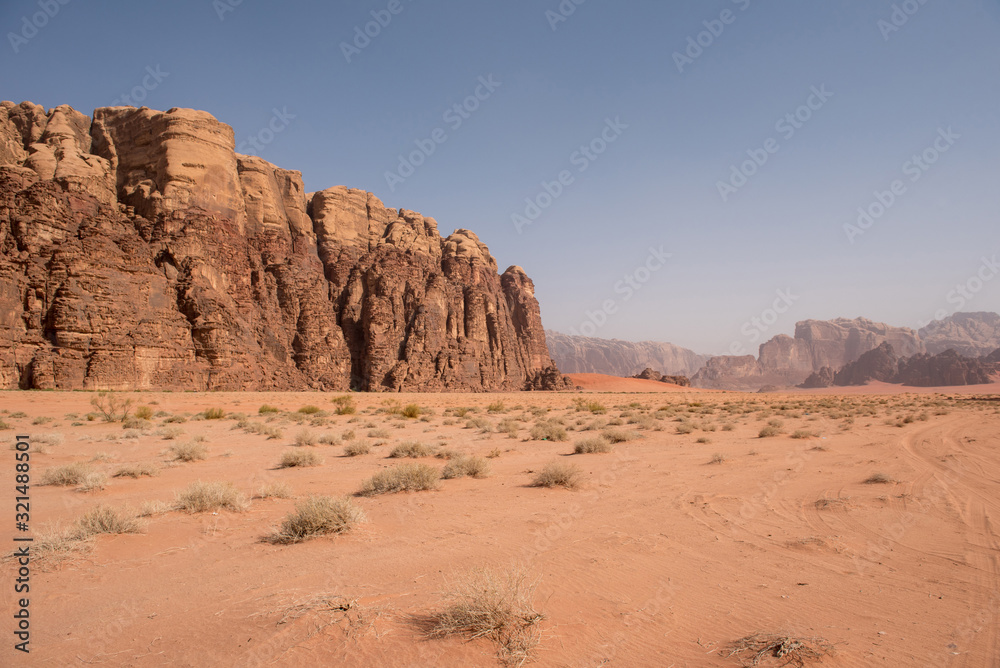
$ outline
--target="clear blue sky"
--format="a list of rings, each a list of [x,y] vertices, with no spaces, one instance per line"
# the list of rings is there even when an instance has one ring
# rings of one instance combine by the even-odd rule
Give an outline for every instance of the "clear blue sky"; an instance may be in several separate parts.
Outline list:
[[[670,341],[707,353],[724,353],[735,343],[756,351],[744,325],[771,307],[777,290],[790,289],[796,299],[761,336],[792,332],[797,319],[863,316],[914,327],[941,311],[1000,310],[1000,277],[973,284],[968,299],[951,292],[977,275],[983,260],[1000,252],[1000,6],[998,0],[908,0],[918,10],[890,32],[894,3],[886,0],[585,1],[564,21],[554,22],[560,0],[419,0],[313,3],[212,0],[86,2],[71,0],[15,51],[10,39],[39,8],[38,0],[5,0],[0,9],[0,98],[54,106],[65,102],[88,114],[142,85],[148,67],[167,73],[141,102],[153,108],[192,107],[207,110],[234,127],[238,143],[260,135],[278,108],[296,116],[259,153],[281,167],[301,170],[309,191],[341,184],[373,191],[390,206],[413,209],[438,219],[443,234],[462,226],[476,231],[504,267],[519,263],[535,281],[546,327],[568,332],[611,304],[596,336]],[[881,218],[849,242],[845,227],[898,179],[904,189]],[[565,170],[568,184],[534,222],[517,232],[511,218]],[[717,185],[754,150],[759,158],[772,138],[766,163],[724,202]],[[390,186],[385,175],[438,129],[444,139],[410,176]],[[348,61],[343,49],[378,11],[392,20]],[[953,135],[927,171],[905,164],[950,127]],[[620,122],[604,152],[592,160],[574,152],[602,136],[608,119]],[[674,55],[707,29],[702,53],[679,69]],[[491,77],[500,87],[481,88],[474,112],[444,114]],[[662,269],[644,274],[650,246],[672,254]],[[777,121],[797,111],[809,119],[792,130]],[[645,282],[627,299],[626,274]],[[809,97],[824,85],[832,98]]]

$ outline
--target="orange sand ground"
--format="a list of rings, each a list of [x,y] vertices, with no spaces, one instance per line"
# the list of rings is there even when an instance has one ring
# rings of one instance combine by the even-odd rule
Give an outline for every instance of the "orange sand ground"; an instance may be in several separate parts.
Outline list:
[[[712,393],[689,390],[674,394],[356,395],[358,416],[329,416],[310,429],[319,435],[387,429],[390,435],[368,455],[346,458],[341,444],[308,447],[326,460],[316,468],[275,469],[301,429],[286,413],[272,419],[285,433],[274,441],[236,428],[237,419],[186,421],[179,440],[164,440],[162,414],[146,432],[126,432],[121,425],[86,421],[91,393],[0,392],[1,441],[13,443],[15,433],[53,442],[31,460],[36,484],[46,469],[81,460],[110,475],[122,463],[155,462],[161,473],[149,479],[110,478],[104,491],[84,493],[70,487],[32,486],[32,526],[36,537],[50,524],[66,526],[96,504],[137,507],[151,500],[169,502],[192,481],[230,481],[249,494],[270,482],[287,482],[296,497],[351,494],[373,473],[398,461],[384,458],[392,444],[410,439],[482,455],[499,450],[487,479],[443,480],[439,490],[354,499],[369,519],[352,533],[282,547],[260,541],[294,506],[296,499],[255,499],[248,511],[193,514],[172,511],[148,517],[142,534],[96,537],[91,551],[31,575],[31,658],[12,652],[13,564],[0,564],[1,666],[496,666],[489,640],[424,639],[416,619],[437,609],[449,582],[479,565],[522,563],[541,580],[535,598],[543,635],[532,666],[739,666],[724,649],[730,642],[759,630],[827,639],[836,653],[815,666],[1000,666],[1000,423],[1000,402],[926,394],[832,396]],[[308,403],[331,410],[330,396],[317,393],[150,393],[133,394],[139,404],[188,418],[213,406],[263,422],[256,409],[265,402],[291,412]],[[613,453],[571,456],[574,441],[598,433],[579,428],[624,414],[641,438],[616,445]],[[529,487],[533,472],[553,460],[576,463],[584,470],[585,484],[577,491]],[[528,441],[532,407],[544,407],[571,428],[567,442]],[[7,494],[0,540],[13,545],[13,452],[5,446],[2,482]],[[170,462],[169,445],[204,436],[208,460],[183,464]],[[324,594],[356,601],[352,616],[293,607]],[[518,438],[463,427],[474,415],[493,423],[524,415]],[[426,421],[370,412],[394,401],[434,409]],[[758,439],[760,428],[776,417],[784,422],[780,436]],[[572,408],[579,397],[608,407],[604,416]],[[480,408],[460,421],[444,410],[461,405]],[[677,433],[679,415],[708,430]],[[891,476],[891,484],[863,484],[877,471]],[[669,417],[650,417],[664,404],[678,409]],[[500,399],[507,412],[487,413],[487,405]],[[789,436],[800,428],[819,435],[797,440]],[[717,452],[725,462],[708,464]]]

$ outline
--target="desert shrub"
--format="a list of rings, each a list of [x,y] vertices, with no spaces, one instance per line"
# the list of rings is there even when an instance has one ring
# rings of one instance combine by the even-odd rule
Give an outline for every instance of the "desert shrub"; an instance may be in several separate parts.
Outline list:
[[[415,491],[432,490],[437,488],[440,474],[437,469],[423,464],[413,463],[399,465],[379,472],[364,482],[358,494],[362,496],[370,496],[387,493],[395,493],[405,491]]]
[[[281,482],[272,482],[261,486],[253,497],[259,499],[266,499],[273,498],[286,499],[291,498],[292,494],[291,488],[288,484]]]
[[[490,471],[490,466],[488,461],[481,457],[466,457],[460,456],[450,460],[448,464],[441,470],[441,477],[445,479],[459,478],[465,476],[476,478],[484,478],[488,476]]]
[[[514,420],[508,418],[500,421],[497,425],[497,431],[506,435],[510,438],[517,438],[519,429],[518,423]]]
[[[299,542],[322,535],[343,533],[353,528],[356,524],[365,520],[364,514],[350,499],[321,496],[313,496],[295,505],[295,511],[287,516],[279,528],[268,538],[273,542],[286,544]]]
[[[608,429],[602,432],[602,436],[613,444],[631,441],[640,438],[640,434],[634,431],[619,429]]]
[[[696,443],[699,444],[707,444],[711,442],[711,439],[708,438],[703,436],[696,439]]]
[[[157,467],[151,463],[139,463],[121,466],[114,472],[112,477],[120,478],[125,477],[136,479],[143,477],[152,477],[158,475],[159,471]]]
[[[531,440],[566,441],[568,438],[565,428],[551,421],[539,421],[533,426],[529,432]]]
[[[348,430],[343,433],[342,438],[346,441],[350,441],[356,438],[356,434],[354,430]]]
[[[369,454],[371,451],[371,445],[366,441],[354,441],[346,444],[344,451],[345,456],[352,457]]]
[[[154,416],[154,410],[149,406],[144,405],[136,407],[134,414],[136,418],[147,420],[151,420]]]
[[[577,442],[574,449],[575,454],[607,453],[612,450],[611,443],[603,437],[590,437]]]
[[[207,420],[217,420],[221,419],[225,417],[225,411],[221,408],[216,407],[210,408],[202,412],[202,417]]]
[[[206,446],[200,443],[191,442],[171,446],[169,450],[175,460],[185,462],[192,462],[206,459],[208,450]]]
[[[391,458],[418,458],[432,456],[433,450],[427,446],[415,441],[408,441],[395,446],[388,456]]]
[[[90,403],[98,412],[105,422],[119,422],[124,420],[128,417],[133,403],[132,399],[117,394],[112,392],[101,391],[91,398]]]
[[[33,440],[35,444],[42,444],[55,446],[59,446],[64,442],[64,438],[63,434],[56,432],[50,432],[36,435]]]
[[[722,431],[729,432],[735,430],[735,426],[730,423],[726,423],[722,425]]]
[[[146,501],[141,504],[138,513],[138,517],[148,517],[163,514],[169,512],[174,509],[174,506],[163,501],[157,500]]]
[[[282,454],[279,464],[279,468],[306,467],[313,467],[321,464],[322,460],[316,452],[305,450],[289,450]]]
[[[319,437],[318,442],[324,445],[338,445],[340,442],[340,437],[336,435],[331,433],[327,433]]]
[[[471,412],[472,412],[472,409],[465,407],[459,407],[451,410],[455,416],[459,418],[463,418]]]
[[[404,417],[412,419],[418,418],[424,411],[419,405],[410,403],[406,407],[402,408],[401,413]]]
[[[580,469],[574,465],[556,461],[548,464],[539,472],[536,474],[532,484],[537,487],[551,487],[560,486],[570,489],[576,489],[581,483],[582,477],[582,473]]]
[[[503,413],[506,409],[505,404],[502,400],[498,400],[490,403],[487,407],[487,411],[490,413]]]
[[[314,405],[305,405],[300,407],[297,412],[304,415],[313,415],[319,413],[321,409]]]
[[[180,415],[171,415],[164,420],[164,423],[183,423],[187,422],[187,417]]]
[[[726,458],[720,453],[715,453],[709,461],[708,464],[720,464],[725,462]]]
[[[492,423],[488,420],[484,418],[477,417],[473,417],[466,421],[465,428],[468,429],[481,429],[492,426]]]
[[[375,428],[377,429],[372,429],[367,432],[367,437],[371,438],[380,439],[388,439],[392,437],[392,433],[388,429],[382,428]]]
[[[248,503],[246,496],[231,483],[227,482],[207,482],[197,481],[191,485],[178,495],[176,507],[181,510],[193,513],[219,510],[223,509],[238,512],[246,510]]]
[[[174,426],[175,427],[164,427],[157,431],[157,435],[161,436],[165,440],[174,440],[185,433],[183,428]]]
[[[813,438],[819,435],[808,430],[799,429],[794,432],[791,436],[791,438],[796,439],[804,439]]]
[[[446,605],[443,610],[431,617],[430,637],[457,635],[472,639],[484,637],[490,639],[497,648],[497,656],[501,664],[507,666],[522,666],[531,659],[540,639],[538,623],[545,617],[534,609],[533,598],[537,583],[521,568],[502,569],[496,568],[482,568],[463,576],[446,595]]]
[[[313,446],[317,444],[316,436],[313,432],[307,429],[301,429],[296,435],[295,440],[295,444],[300,447],[309,446]]]
[[[449,460],[456,459],[462,457],[462,453],[452,449],[441,449],[443,450],[438,450],[434,453],[435,458]]]
[[[274,406],[266,404],[262,404],[258,410],[258,414],[262,415],[271,414],[276,414],[281,412],[281,410]]]
[[[349,395],[342,395],[332,399],[331,402],[336,406],[335,411],[338,415],[351,415],[356,413],[356,408],[353,397]]]
[[[767,422],[768,425],[777,429],[781,429],[784,425],[782,421],[778,419],[772,419]]]
[[[95,471],[87,472],[76,488],[77,491],[86,492],[99,491],[105,488],[107,481],[107,477],[104,473]]]
[[[773,437],[780,434],[780,429],[773,426],[769,425],[763,428],[759,431],[758,438],[764,438]]]
[[[81,463],[73,463],[62,466],[48,469],[43,472],[41,480],[42,485],[64,486],[77,485],[83,482],[85,477],[93,471],[88,465]]]
[[[893,478],[887,474],[883,473],[875,473],[863,481],[866,484],[890,484],[894,482]]]
[[[81,539],[100,534],[120,534],[137,533],[141,531],[142,525],[132,514],[106,506],[102,505],[91,510],[76,520],[73,535]]]
[[[607,412],[606,407],[597,401],[588,400],[583,398],[578,398],[573,401],[576,411],[586,411],[595,414],[602,414]]]

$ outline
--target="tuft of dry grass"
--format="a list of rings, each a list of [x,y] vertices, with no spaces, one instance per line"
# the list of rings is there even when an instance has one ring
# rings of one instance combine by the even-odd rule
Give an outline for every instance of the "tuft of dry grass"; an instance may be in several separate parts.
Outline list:
[[[530,429],[530,440],[562,441],[566,441],[568,438],[565,428],[553,422],[540,420]]]
[[[217,420],[221,419],[225,417],[225,411],[221,408],[208,408],[202,413],[202,417],[207,420]]]
[[[865,485],[866,484],[890,484],[896,482],[893,478],[887,474],[881,472],[873,474],[863,481]]]
[[[388,456],[391,458],[417,458],[428,457],[433,454],[433,450],[425,445],[415,441],[408,441],[395,446]]]
[[[488,477],[490,470],[490,464],[485,458],[476,456],[469,457],[463,456],[459,456],[451,459],[447,465],[441,470],[441,477],[445,479],[452,479],[466,476],[478,479]]]
[[[278,465],[279,468],[306,467],[313,467],[322,464],[322,458],[314,451],[290,450],[283,453]]]
[[[357,494],[361,496],[371,496],[388,493],[396,493],[406,491],[419,491],[437,489],[440,472],[435,468],[424,464],[414,463],[407,463],[380,471],[364,482]]]
[[[538,582],[537,578],[532,578],[524,568],[483,567],[464,575],[445,593],[446,606],[430,618],[429,637],[462,636],[469,639],[487,638],[494,643],[500,663],[505,666],[521,666],[530,659],[540,640],[539,622],[545,617],[534,608],[533,598]]]
[[[549,462],[540,472],[538,472],[533,480],[532,485],[538,487],[553,487],[560,486],[570,489],[575,489],[580,486],[582,479],[582,472],[577,466],[559,461]]]
[[[612,451],[611,443],[602,436],[597,437],[592,437],[584,439],[576,443],[574,450],[574,454],[584,454],[607,453]]]
[[[721,464],[726,462],[725,456],[720,453],[715,453],[707,464]]]
[[[291,498],[292,494],[291,488],[288,484],[281,482],[273,482],[262,485],[254,494],[252,498],[259,499],[266,499],[273,498],[286,499]]]
[[[321,535],[344,533],[353,528],[356,524],[365,520],[365,514],[352,503],[351,499],[320,496],[312,496],[296,505],[295,511],[286,517],[279,528],[266,538],[269,542],[284,544],[297,543]]]
[[[641,437],[636,431],[621,429],[608,429],[602,432],[603,437],[613,444],[631,441]]]
[[[41,481],[41,485],[65,486],[78,485],[84,482],[85,478],[92,473],[92,469],[86,464],[77,462],[62,466],[45,470],[42,475]]]
[[[371,452],[371,445],[366,441],[352,441],[347,444],[344,449],[344,456],[353,457],[368,454]]]
[[[239,512],[246,510],[249,504],[245,495],[228,482],[214,482],[208,483],[201,481],[196,481],[178,495],[176,507],[181,510],[193,513],[219,510],[224,509]]]
[[[295,441],[295,445],[302,447],[309,446],[315,446],[317,443],[317,437],[310,429],[303,429],[296,434]]]
[[[121,466],[111,475],[116,478],[125,477],[136,479],[143,477],[152,477],[158,475],[159,471],[157,467],[151,463],[138,463]]]
[[[758,438],[765,438],[774,437],[780,434],[781,432],[780,428],[772,425],[768,425],[763,428],[759,431]]]
[[[174,461],[191,462],[207,459],[207,447],[200,443],[192,442],[174,445],[169,448],[169,452],[173,455]]]
[[[76,521],[72,535],[78,539],[84,539],[94,535],[103,534],[116,534],[139,533],[142,529],[142,525],[133,514],[107,506],[101,505],[89,511]]]
[[[821,638],[801,638],[778,634],[756,633],[731,643],[727,657],[736,657],[745,668],[757,666],[769,657],[784,660],[778,665],[802,667],[808,662],[821,661],[824,657],[832,654],[834,647]]]

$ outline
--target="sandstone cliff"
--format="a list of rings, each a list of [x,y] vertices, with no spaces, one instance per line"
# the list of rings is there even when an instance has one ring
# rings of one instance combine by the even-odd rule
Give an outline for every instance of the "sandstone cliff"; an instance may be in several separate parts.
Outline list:
[[[961,355],[969,357],[980,357],[1000,348],[1000,314],[989,312],[978,312],[974,313],[958,313],[930,324],[918,331],[928,353],[937,354],[950,349]]]
[[[411,211],[387,208],[371,193],[338,187],[307,195],[300,174],[235,152],[233,130],[204,111],[121,107],[97,109],[92,119],[64,105],[48,111],[34,104],[0,104],[0,387],[79,389],[347,389],[397,391],[553,389],[567,384],[550,359],[532,282],[518,266],[499,275],[495,259],[474,233],[460,229],[442,239],[435,220]]]
[[[595,373],[625,377],[630,377],[648,368],[658,369],[665,374],[691,376],[703,366],[708,357],[668,343],[647,342],[633,342],[569,335],[547,330],[546,337],[551,355],[560,369],[567,373]]]

